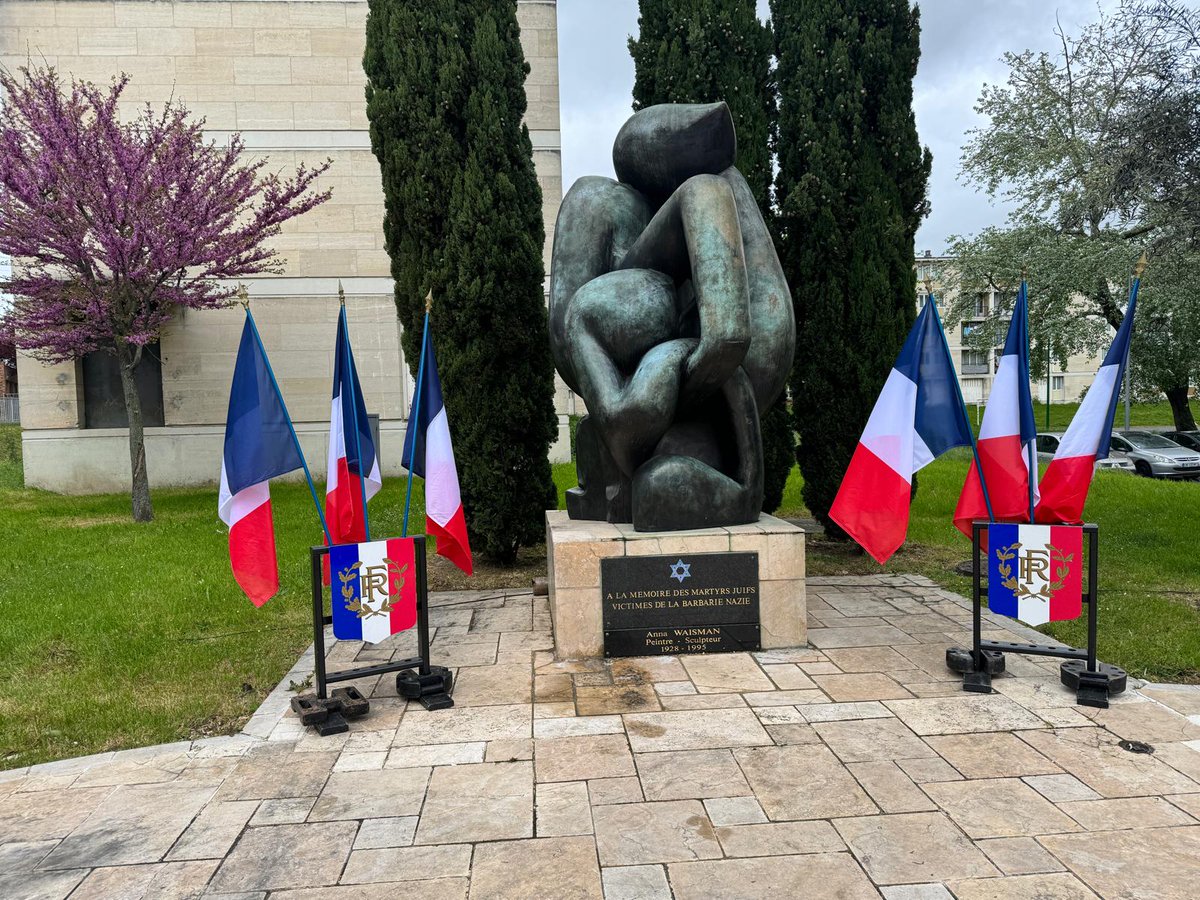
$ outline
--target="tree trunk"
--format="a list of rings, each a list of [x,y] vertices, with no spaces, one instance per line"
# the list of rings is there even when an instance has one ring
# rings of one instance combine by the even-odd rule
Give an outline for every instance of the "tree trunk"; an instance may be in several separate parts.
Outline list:
[[[153,510],[148,481],[145,453],[143,416],[134,376],[136,366],[141,354],[119,339],[116,344],[116,355],[121,379],[128,422],[131,469],[131,502],[133,519],[137,522],[148,522],[153,520]]]
[[[1164,390],[1172,410],[1176,431],[1195,431],[1197,427],[1196,422],[1188,402],[1188,384]]]

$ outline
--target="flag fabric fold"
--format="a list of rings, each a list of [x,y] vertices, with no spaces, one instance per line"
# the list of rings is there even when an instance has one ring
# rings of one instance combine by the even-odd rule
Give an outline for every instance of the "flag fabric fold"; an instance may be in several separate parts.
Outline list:
[[[423,338],[419,384],[410,410],[407,427],[413,430],[412,435],[406,434],[402,466],[425,480],[426,531],[437,539],[437,554],[447,558],[468,575],[473,573],[473,563],[450,432],[431,336],[427,321]]]
[[[268,479],[303,467],[304,463],[295,445],[286,411],[272,379],[266,359],[247,313],[234,369],[226,424],[219,494],[219,516],[229,527],[229,547],[231,566],[236,580],[253,604],[261,606],[277,593],[279,586],[278,567]]]
[[[977,439],[978,455],[991,504],[991,517],[983,493],[979,467],[972,461],[953,518],[955,526],[967,536],[972,536],[972,520],[993,518],[997,521],[1029,522],[1038,494],[1036,454],[1036,429],[1029,378],[1027,294],[1027,285],[1023,280],[1016,301],[1006,339]]]
[[[904,542],[908,528],[912,475],[950,448],[972,445],[970,429],[932,295],[914,324],[877,401],[830,510],[830,516],[879,563],[885,563]]]
[[[360,384],[347,336],[346,313],[343,305],[339,315],[335,355],[326,487],[326,520],[333,544],[358,543],[367,540],[364,505],[379,491],[382,485],[379,462]]]
[[[1108,457],[1114,416],[1127,363],[1135,313],[1139,279],[1134,279],[1126,312],[1118,332],[1085,396],[1066,431],[1043,477],[1040,501],[1035,511],[1035,522],[1049,524],[1061,523],[1074,524],[1081,523],[1083,511],[1094,473],[1094,462]]]

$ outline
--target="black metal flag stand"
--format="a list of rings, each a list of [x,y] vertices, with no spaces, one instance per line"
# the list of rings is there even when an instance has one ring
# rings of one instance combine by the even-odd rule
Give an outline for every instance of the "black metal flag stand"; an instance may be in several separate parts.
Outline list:
[[[981,638],[982,605],[989,592],[983,582],[981,536],[990,524],[985,521],[974,521],[973,528],[972,577],[973,581],[973,648],[952,647],[946,650],[946,664],[952,671],[963,674],[963,691],[991,694],[991,677],[1005,672],[1005,652],[1065,658],[1060,667],[1060,682],[1076,692],[1079,705],[1108,708],[1110,696],[1125,691],[1128,676],[1122,668],[1097,661],[1097,577],[1098,527],[1094,524],[1082,525],[1087,544],[1087,581],[1082,593],[1082,602],[1087,605],[1088,627],[1087,649],[1047,644],[1028,644],[1006,641],[985,640]]]
[[[354,686],[338,688],[329,693],[328,684],[397,672],[397,693],[402,698],[419,700],[426,710],[434,710],[452,707],[453,674],[448,668],[432,665],[430,661],[429,618],[426,561],[426,537],[416,535],[413,540],[416,577],[418,648],[419,656],[377,665],[327,672],[325,654],[325,626],[333,622],[332,614],[326,614],[322,561],[329,553],[329,546],[310,547],[316,693],[294,697],[290,704],[304,726],[312,726],[323,736],[348,731],[347,720],[361,717],[369,712],[369,700]]]

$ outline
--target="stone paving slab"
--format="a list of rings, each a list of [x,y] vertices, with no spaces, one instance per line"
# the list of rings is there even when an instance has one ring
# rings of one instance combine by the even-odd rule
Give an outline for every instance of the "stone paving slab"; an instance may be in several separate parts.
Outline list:
[[[945,647],[964,639],[970,618],[967,602],[916,576],[809,578],[812,646],[755,653],[598,661],[555,661],[546,600],[517,590],[433,595],[434,660],[457,670],[457,707],[432,713],[402,701],[387,678],[362,679],[373,709],[346,734],[324,738],[302,728],[289,711],[288,681],[302,682],[313,668],[310,650],[238,735],[111,753],[0,773],[0,898],[220,898],[227,900],[551,900],[796,897],[904,900],[1071,900],[1100,897],[1195,899],[1200,878],[1200,688],[1136,683],[1107,710],[1080,709],[1045,659],[1011,654],[992,695],[967,695],[944,665]],[[328,640],[328,665],[335,669],[412,654],[408,635],[374,646]],[[987,631],[1024,642],[1036,633],[988,613]],[[1122,739],[1148,741],[1155,753],[1134,755],[1119,747]]]

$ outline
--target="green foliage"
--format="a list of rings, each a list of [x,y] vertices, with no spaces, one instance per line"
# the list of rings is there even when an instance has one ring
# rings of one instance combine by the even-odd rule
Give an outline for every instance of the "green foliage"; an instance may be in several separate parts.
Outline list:
[[[919,145],[912,108],[912,84],[919,56],[919,16],[906,0],[771,0],[779,92],[777,204],[783,268],[795,290],[798,353],[792,379],[792,396],[800,440],[797,456],[804,479],[804,501],[832,536],[841,534],[827,514],[867,418],[915,315],[914,235],[929,206],[925,197],[932,156]]]
[[[553,372],[546,333],[541,194],[532,162],[532,145],[524,123],[526,65],[520,45],[515,4],[507,0],[371,0],[364,65],[372,146],[381,166],[385,199],[384,241],[389,252],[406,357],[415,374],[426,294],[433,291],[432,332],[454,443],[472,549],[500,562],[514,562],[521,546],[537,542],[543,533],[543,511],[555,502],[547,454],[558,429],[553,411]]]
[[[737,167],[744,174],[764,214],[769,211],[772,174],[770,146],[775,118],[775,94],[771,65],[772,43],[769,25],[758,21],[754,0],[640,0],[639,36],[628,41],[635,64],[634,109],[662,103],[705,103],[723,100],[730,106],[738,137]]]
[[[758,20],[754,0],[692,0],[684,4],[671,0],[640,0],[639,35],[628,42],[635,64],[634,104],[636,109],[661,103],[706,103],[724,99],[731,111],[738,137],[737,167],[744,174],[767,221],[771,222],[772,146],[776,111],[774,75],[771,68],[772,42],[770,26]],[[759,412],[764,449],[765,487],[763,509],[769,512],[777,507],[794,458],[794,431],[784,395],[771,407]]]
[[[975,107],[988,123],[972,130],[962,158],[962,176],[991,195],[1016,202],[1008,227],[950,239],[965,290],[971,293],[1000,283],[1010,295],[1022,265],[1030,270],[1032,339],[1038,365],[1045,356],[1045,342],[1061,365],[1074,352],[1104,353],[1121,319],[1130,273],[1139,254],[1148,248],[1152,259],[1140,292],[1132,360],[1139,395],[1161,390],[1174,404],[1179,429],[1195,426],[1185,398],[1200,374],[1200,306],[1192,300],[1200,261],[1200,175],[1200,92],[1195,75],[1200,68],[1200,13],[1177,0],[1142,3],[1128,0],[1074,34],[1059,33],[1055,53],[1013,52],[1003,56],[1010,73],[1005,84],[985,86]]]
[[[764,492],[763,511],[771,513],[778,509],[783,500],[784,488],[795,462],[796,445],[794,420],[785,391],[777,400],[760,415],[760,423],[764,454]]]

